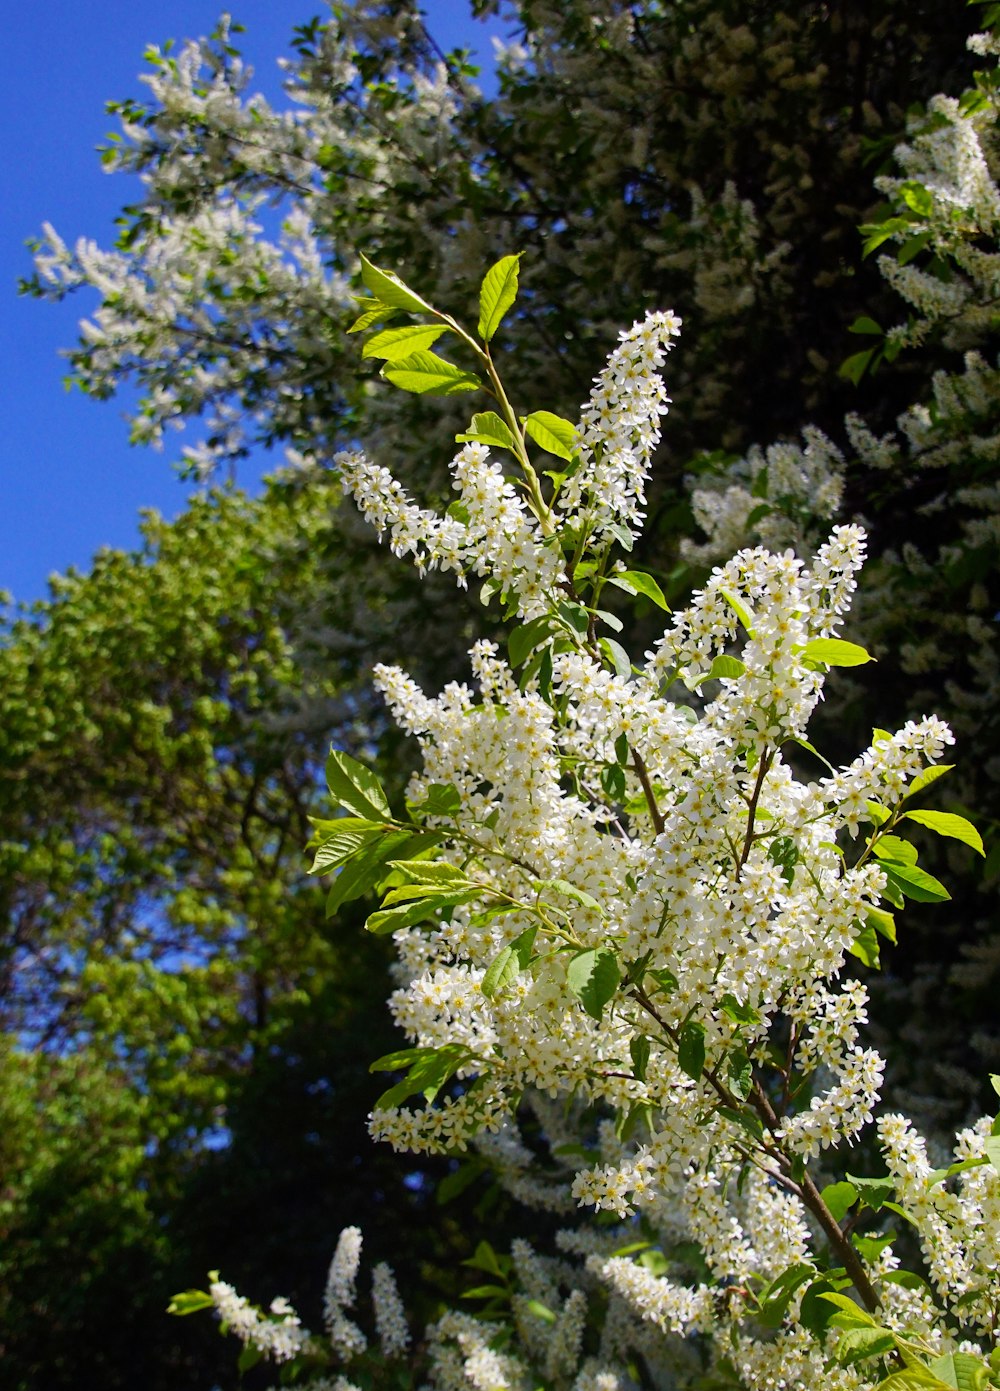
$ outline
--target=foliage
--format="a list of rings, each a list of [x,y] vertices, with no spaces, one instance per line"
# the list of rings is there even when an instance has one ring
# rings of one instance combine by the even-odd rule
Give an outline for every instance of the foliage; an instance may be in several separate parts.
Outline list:
[[[425,1332],[426,1363],[407,1368],[436,1388],[619,1388],[642,1382],[694,1388],[828,1383],[846,1389],[1000,1385],[993,1276],[1000,1242],[1000,1118],[985,1117],[956,1137],[953,1163],[934,1171],[923,1139],[901,1114],[878,1115],[882,1175],[856,1177],[857,1142],[877,1108],[885,1063],[862,1039],[868,991],[843,973],[852,956],[871,970],[898,933],[890,907],[949,898],[906,835],[916,825],[983,853],[982,839],[968,819],[912,803],[948,769],[936,763],[953,736],[935,715],[875,734],[867,750],[815,782],[798,779],[786,757],[803,747],[825,764],[805,734],[831,667],[866,665],[870,654],[840,636],[866,542],[860,527],[837,527],[809,567],[792,555],[746,548],[718,569],[639,662],[616,640],[624,625],[601,605],[603,591],[642,527],[645,484],[667,399],[659,371],[681,325],[673,313],[652,313],[623,334],[566,438],[566,468],[543,471],[529,449],[531,416],[516,413],[490,347],[496,286],[517,264],[509,257],[488,272],[480,293],[479,340],[393,277],[363,262],[372,311],[391,305],[454,335],[470,349],[508,437],[498,457],[469,428],[451,465],[460,506],[444,516],[414,504],[392,474],[353,451],[336,456],[342,478],[364,515],[423,571],[440,565],[464,585],[474,575],[516,620],[505,659],[483,639],[470,652],[475,688],[453,682],[431,699],[397,666],[374,672],[396,719],[418,739],[422,758],[399,817],[369,768],[334,749],[326,767],[335,816],[316,823],[314,872],[339,871],[332,892],[341,902],[376,888],[382,905],[366,921],[372,935],[393,934],[401,964],[391,1007],[411,1045],[371,1064],[401,1077],[375,1102],[370,1129],[400,1152],[461,1154],[487,1136],[524,1151],[516,1115],[535,1093],[557,1100],[542,1125],[550,1157],[535,1173],[550,1202],[597,1210],[558,1233],[559,1258],[544,1258],[522,1240],[506,1267],[486,1243],[473,1260],[491,1279],[466,1294],[483,1303],[481,1319],[446,1312]],[[324,1312],[329,1344],[313,1337],[284,1298],[263,1315],[214,1274],[210,1289],[177,1296],[175,1313],[213,1307],[252,1358],[270,1357],[317,1387],[355,1385],[326,1371],[358,1364],[361,1385],[379,1384],[406,1357],[410,1337],[391,1273],[376,1271],[375,1312],[381,1356],[351,1318],[361,1234],[344,1231],[329,1272]],[[432,391],[447,375],[418,352],[383,371],[407,392]],[[905,1218],[921,1242],[921,1274],[902,1263],[882,1213]]]

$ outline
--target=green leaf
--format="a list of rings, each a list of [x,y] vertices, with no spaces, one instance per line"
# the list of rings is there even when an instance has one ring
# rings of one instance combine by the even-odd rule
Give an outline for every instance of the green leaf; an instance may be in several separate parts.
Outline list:
[[[597,899],[564,879],[548,879],[536,881],[536,888],[540,890],[548,888],[579,903],[585,907],[604,914],[604,909]]]
[[[365,924],[366,930],[375,935],[388,935],[405,927],[413,926],[434,916],[438,911],[472,901],[480,895],[477,889],[446,894],[423,897],[414,902],[410,902],[379,911],[369,916]]]
[[[462,1044],[447,1044],[441,1047],[412,1050],[417,1054],[409,1064],[407,1076],[382,1094],[375,1103],[377,1109],[396,1107],[413,1095],[422,1094],[429,1101],[433,1101],[441,1088],[459,1069],[472,1060],[472,1056]]]
[[[706,681],[716,679],[735,679],[745,674],[746,668],[743,662],[736,658],[725,654],[721,654],[714,657],[710,670],[704,675],[699,678],[697,684],[701,684]]]
[[[867,924],[863,926],[855,919],[856,924],[860,930],[848,946],[848,952],[863,962],[863,964],[873,969],[878,967],[880,963],[879,953],[880,949],[878,937],[874,929]]]
[[[761,1017],[758,1010],[748,1003],[741,1002],[732,993],[725,993],[719,1006],[723,1012],[733,1023],[752,1025],[760,1023]]]
[[[828,1185],[822,1190],[821,1197],[837,1222],[841,1221],[858,1198],[858,1193],[852,1183],[842,1181]]]
[[[915,846],[911,843],[891,834],[885,834],[878,838],[872,846],[872,851],[876,857],[908,865],[916,865],[918,858],[918,854]]]
[[[877,1391],[948,1391],[952,1384],[943,1381],[921,1364],[913,1363],[909,1366],[902,1368],[892,1373],[877,1384]]]
[[[853,334],[870,335],[882,335],[884,331],[878,323],[868,316],[862,315],[854,320],[848,328],[848,332]]]
[[[982,1391],[989,1383],[989,1368],[981,1359],[965,1352],[955,1352],[942,1355],[930,1363],[928,1370],[946,1385],[961,1391]]]
[[[170,1315],[186,1316],[204,1309],[214,1307],[214,1302],[211,1295],[204,1291],[192,1289],[173,1295],[166,1311]]]
[[[895,920],[892,914],[884,910],[876,908],[867,908],[865,914],[865,923],[871,928],[893,944],[896,944],[897,938]]]
[[[310,873],[325,874],[372,844],[381,833],[384,823],[376,823],[355,818],[340,818],[340,830],[324,834],[316,852]]]
[[[627,652],[615,639],[603,637],[599,639],[599,644],[602,650],[611,662],[616,674],[620,677],[625,678],[629,677],[632,669],[631,661]]]
[[[527,433],[540,447],[549,453],[568,461],[572,459],[577,443],[577,427],[571,422],[557,415],[547,411],[537,411],[526,417],[523,422]]]
[[[818,662],[831,667],[839,666],[848,667],[861,665],[874,660],[864,648],[856,644],[839,639],[822,638],[809,641],[798,651],[806,662]]]
[[[830,1321],[834,1326],[842,1328],[857,1327],[876,1328],[875,1320],[850,1297],[836,1292],[825,1292],[818,1295],[821,1299],[834,1305],[836,1311]]]
[[[662,610],[670,613],[670,607],[657,581],[648,573],[635,570],[626,570],[608,576],[610,583],[634,595],[641,595],[650,599]]]
[[[444,396],[480,388],[483,384],[478,376],[462,369],[431,352],[418,352],[409,357],[383,367],[381,375],[401,389],[414,394],[440,395]]]
[[[355,900],[372,891],[385,873],[385,866],[389,856],[401,851],[408,842],[413,842],[416,838],[405,830],[388,832],[375,839],[344,863],[333,881],[326,899],[326,916],[330,917],[345,903]]]
[[[473,414],[469,432],[456,436],[456,441],[462,443],[471,441],[483,443],[495,447],[516,451],[516,441],[508,426],[496,412],[490,411]]]
[[[879,1212],[894,1190],[894,1181],[889,1174],[878,1177],[868,1178],[847,1174],[846,1179],[856,1190],[859,1198],[873,1211]]]
[[[911,796],[923,790],[949,771],[953,769],[955,765],[939,765],[926,768],[916,775],[907,789],[906,796]]]
[[[520,253],[504,257],[491,267],[484,278],[480,291],[480,314],[477,333],[484,342],[490,341],[503,318],[514,303],[517,296]]]
[[[945,887],[933,876],[915,866],[901,864],[894,861],[880,860],[881,866],[886,873],[889,883],[905,896],[920,902],[934,902],[950,900],[951,896]]]
[[[474,1255],[461,1262],[462,1265],[494,1275],[502,1279],[506,1278],[504,1271],[494,1250],[488,1241],[483,1240],[478,1243]]]
[[[876,352],[876,348],[870,348],[861,352],[851,355],[843,361],[838,369],[838,375],[855,385],[859,383]],[[866,251],[870,248],[866,242]]]
[[[388,306],[378,304],[366,309],[355,321],[347,331],[349,333],[361,332],[394,316],[397,310]]]
[[[617,991],[620,981],[620,973],[617,960],[613,952],[606,948],[594,948],[577,953],[570,961],[566,977],[568,989],[579,999],[585,1010],[593,1019],[600,1020],[605,1006]]]
[[[803,1263],[798,1263],[788,1268],[760,1293],[761,1307],[755,1319],[766,1327],[777,1328],[782,1322],[791,1299],[798,1288],[816,1274],[814,1266]]]
[[[754,633],[753,629],[754,619],[752,612],[743,602],[727,589],[720,588],[718,592],[725,600],[733,610],[749,636],[753,637]]]
[[[852,1327],[843,1333],[837,1343],[836,1356],[841,1365],[846,1366],[874,1357],[879,1357],[893,1351],[896,1346],[896,1339],[890,1331],[880,1327]],[[832,1318],[831,1323],[837,1322]]]
[[[511,667],[515,669],[521,666],[533,649],[546,638],[551,630],[551,621],[547,615],[543,615],[515,628],[511,632],[508,639],[508,652]]]
[[[412,815],[432,816],[450,819],[455,817],[461,812],[462,806],[460,794],[452,784],[430,784],[423,802],[407,805]]]
[[[650,1040],[644,1035],[633,1036],[630,1042],[630,1055],[633,1065],[633,1076],[641,1082],[646,1080],[646,1071],[650,1054]]]
[[[365,343],[361,358],[381,358],[393,363],[429,349],[436,340],[447,330],[445,325],[413,325],[387,329],[375,335]]]
[[[535,938],[538,930],[537,925],[532,925],[501,950],[485,973],[480,987],[484,996],[490,998],[516,978],[518,974],[528,966]]]
[[[930,810],[916,810],[903,813],[903,817],[934,831],[938,834],[947,837],[954,838],[971,847],[981,855],[985,855],[982,839],[977,829],[965,818],[956,814]]]
[[[337,804],[358,816],[366,819],[391,820],[391,813],[386,797],[375,775],[365,766],[345,753],[332,749],[326,762],[326,780],[331,796]]]
[[[409,884],[427,886],[469,887],[472,883],[463,872],[446,861],[436,860],[425,860],[397,859],[388,862],[390,868],[399,872]]]
[[[680,1029],[677,1061],[681,1070],[694,1080],[699,1082],[705,1065],[706,1053],[704,1024],[690,1020]]]
[[[433,313],[432,307],[410,289],[404,283],[395,273],[380,270],[362,254],[360,258],[361,262],[363,283],[382,305],[417,313]]]

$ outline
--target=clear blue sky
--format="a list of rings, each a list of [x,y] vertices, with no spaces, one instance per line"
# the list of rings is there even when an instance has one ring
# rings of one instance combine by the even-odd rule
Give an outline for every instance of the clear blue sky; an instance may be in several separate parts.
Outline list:
[[[6,7],[0,58],[0,186],[3,190],[0,251],[0,586],[24,602],[45,596],[50,573],[85,567],[101,545],[127,548],[137,543],[137,509],[150,506],[172,517],[183,506],[185,491],[170,467],[171,453],[129,448],[120,401],[98,403],[62,386],[66,367],[57,354],[75,341],[77,321],[94,307],[79,297],[57,306],[17,297],[16,280],[30,273],[31,261],[24,243],[47,219],[69,243],[84,234],[107,246],[112,239],[114,214],[134,195],[124,177],[103,175],[95,149],[114,126],[103,110],[106,100],[143,94],[138,78],[146,45],[209,33],[225,7],[247,28],[240,44],[256,70],[255,86],[276,102],[281,94],[276,58],[285,53],[293,26],[327,10],[318,0],[189,0],[95,0],[30,0]],[[424,0],[430,27],[443,47],[476,47],[486,68],[490,57],[489,30],[471,18],[468,0]]]

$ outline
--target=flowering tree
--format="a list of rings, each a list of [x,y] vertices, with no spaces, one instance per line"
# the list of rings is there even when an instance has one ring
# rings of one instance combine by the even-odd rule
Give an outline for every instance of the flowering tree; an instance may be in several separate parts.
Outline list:
[[[576,424],[543,410],[520,415],[510,402],[489,344],[516,298],[519,257],[505,257],[484,278],[476,334],[365,260],[367,354],[383,360],[382,376],[412,393],[487,390],[495,408],[474,415],[451,466],[457,499],[443,515],[417,505],[388,471],[355,450],[336,459],[346,487],[396,553],[483,583],[515,620],[506,655],[482,640],[470,652],[476,688],[457,682],[430,698],[399,668],[379,666],[375,677],[398,722],[418,740],[423,760],[397,817],[370,771],[335,749],[326,770],[339,815],[315,825],[316,873],[334,872],[330,911],[377,886],[383,901],[366,926],[397,941],[400,982],[390,1004],[411,1045],[372,1064],[399,1077],[374,1105],[371,1130],[403,1151],[494,1155],[529,1203],[593,1214],[559,1234],[560,1256],[543,1258],[522,1240],[505,1264],[485,1245],[473,1262],[490,1273],[483,1319],[449,1312],[426,1333],[427,1375],[440,1388],[544,1385],[613,1388],[644,1379],[677,1386],[973,1387],[992,1382],[1000,1147],[989,1118],[957,1136],[953,1165],[933,1171],[923,1141],[902,1115],[880,1115],[877,1140],[887,1171],[867,1179],[845,1172],[846,1154],[875,1114],[884,1064],[862,1038],[868,993],[843,973],[851,956],[875,967],[904,900],[948,897],[903,833],[916,823],[983,852],[979,835],[965,818],[919,807],[952,734],[934,715],[875,735],[871,746],[843,768],[827,765],[806,734],[830,667],[866,664],[865,650],[839,637],[865,547],[859,527],[837,527],[808,566],[792,554],[746,549],[718,569],[639,662],[618,643],[621,621],[607,605],[616,589],[666,607],[655,579],[615,558],[639,537],[649,465],[668,403],[659,371],[681,325],[672,313],[652,313],[620,337]],[[222,1282],[178,1298],[177,1312],[212,1303],[252,1350],[305,1368],[402,1356],[407,1336],[389,1273],[375,1272],[380,1357],[349,1318],[359,1241],[353,1230],[341,1237],[327,1292],[328,1350],[281,1300],[263,1317]],[[901,1267],[893,1233],[872,1226],[886,1208],[916,1229],[928,1278]],[[534,1173],[517,1116],[527,1106],[539,1119],[548,1161]],[[441,339],[469,358],[475,372],[431,350]],[[796,772],[800,756],[819,774],[808,781]]]

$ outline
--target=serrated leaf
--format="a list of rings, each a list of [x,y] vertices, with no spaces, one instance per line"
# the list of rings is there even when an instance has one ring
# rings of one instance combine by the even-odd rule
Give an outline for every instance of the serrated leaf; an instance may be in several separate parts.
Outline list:
[[[875,1321],[869,1313],[863,1309],[850,1297],[836,1292],[823,1292],[818,1297],[823,1300],[835,1306],[836,1313],[830,1321],[834,1326],[843,1328],[852,1326],[869,1328],[876,1327]]]
[[[366,287],[382,305],[417,313],[434,313],[430,305],[408,287],[394,272],[381,270],[361,254],[362,281]]]
[[[588,893],[580,889],[568,881],[559,878],[537,881],[536,888],[541,889],[549,888],[554,890],[558,893],[579,903],[583,906],[603,914],[604,910],[598,900]]]
[[[516,451],[516,443],[513,435],[508,426],[496,412],[490,411],[473,414],[469,432],[456,436],[456,441],[461,443],[473,441],[482,443],[495,447]]]
[[[884,910],[876,908],[868,908],[865,912],[865,918],[866,924],[890,942],[896,945],[897,939],[895,920],[892,914]]]
[[[571,422],[553,413],[546,411],[537,411],[526,417],[523,423],[526,431],[539,447],[559,458],[571,461],[577,442],[577,427]]]
[[[326,874],[372,844],[380,834],[383,823],[375,823],[351,817],[341,819],[342,829],[324,834],[321,842],[317,847],[315,857],[310,869],[312,874]]]
[[[682,1071],[695,1081],[700,1081],[706,1059],[705,1028],[700,1022],[690,1020],[680,1028],[677,1061]]]
[[[881,1327],[853,1327],[844,1331],[838,1341],[836,1349],[837,1360],[844,1367],[874,1357],[878,1357],[893,1351],[896,1346],[896,1339],[892,1333]]]
[[[396,859],[388,862],[389,867],[399,872],[409,884],[436,887],[444,886],[455,887],[460,886],[468,887],[472,884],[463,871],[443,860],[422,860]]]
[[[981,855],[985,856],[984,846],[978,830],[965,818],[956,814],[930,810],[915,810],[903,813],[903,818],[911,820],[943,836],[956,839],[976,850]]]
[[[462,805],[460,794],[452,784],[430,784],[424,799],[421,803],[407,803],[411,814],[427,816],[431,815],[446,818],[456,817],[461,811]]]
[[[398,311],[393,307],[377,304],[364,310],[347,331],[349,333],[355,333],[364,331],[378,323],[384,322],[395,315]]]
[[[892,1373],[877,1384],[877,1391],[949,1391],[950,1384],[935,1376],[922,1365],[915,1363]]]
[[[894,1181],[889,1174],[878,1177],[863,1177],[847,1174],[846,1179],[856,1190],[860,1199],[873,1211],[877,1212],[881,1210],[886,1201],[894,1191],[895,1186]]]
[[[414,902],[408,902],[371,914],[365,924],[366,930],[375,935],[387,935],[427,920],[443,909],[472,901],[480,894],[478,889],[423,897]]]
[[[387,329],[375,335],[364,344],[362,358],[380,358],[390,363],[394,363],[430,348],[439,337],[447,331],[445,325],[413,325]]]
[[[440,395],[445,396],[479,388],[483,385],[479,377],[462,369],[431,352],[420,352],[382,368],[381,375],[401,389],[414,394]]]
[[[874,660],[866,650],[859,645],[839,639],[821,638],[810,641],[799,650],[799,655],[806,661],[820,662],[831,667],[849,667],[861,665]]]
[[[331,885],[326,901],[326,916],[330,918],[344,903],[356,900],[373,890],[385,873],[385,866],[390,856],[402,850],[407,843],[414,840],[410,833],[400,830],[383,835],[345,862]]]
[[[513,981],[522,970],[526,969],[530,961],[531,952],[537,932],[537,925],[533,925],[522,933],[512,942],[503,948],[485,973],[480,986],[482,994],[491,999],[500,990]]]
[[[981,1359],[965,1352],[945,1353],[930,1363],[928,1369],[931,1374],[939,1378],[942,1383],[959,1391],[982,1391],[989,1383],[990,1377],[989,1368]]]
[[[480,338],[485,342],[490,341],[503,318],[514,303],[517,296],[520,253],[503,258],[493,265],[485,276],[480,289],[480,312],[478,331]]]
[[[336,803],[361,818],[385,821],[391,819],[391,812],[385,795],[377,778],[367,767],[348,755],[334,749],[329,754],[326,765],[326,781],[331,795]]]
[[[609,576],[610,583],[634,595],[642,595],[650,599],[664,611],[670,612],[670,607],[657,581],[649,573],[633,570],[626,570]]]
[[[916,866],[900,864],[894,861],[880,860],[881,867],[886,873],[890,884],[896,887],[905,896],[921,902],[936,902],[950,900],[951,896],[945,887],[934,877]]]
[[[620,981],[620,973],[617,960],[613,952],[606,948],[594,948],[577,953],[571,960],[567,968],[566,980],[568,988],[579,999],[585,1010],[593,1019],[600,1020],[605,1006],[617,991]]]

